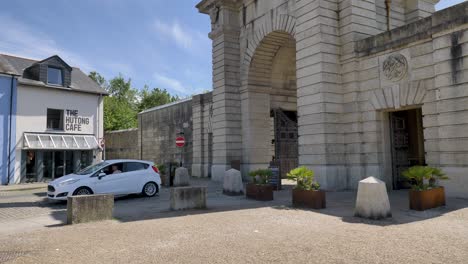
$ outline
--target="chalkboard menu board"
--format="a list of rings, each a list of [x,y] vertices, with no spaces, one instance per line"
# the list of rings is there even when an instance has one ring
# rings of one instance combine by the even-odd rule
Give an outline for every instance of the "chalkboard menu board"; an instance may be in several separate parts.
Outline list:
[[[269,182],[273,186],[275,190],[280,190],[281,188],[281,182],[280,171],[279,166],[270,166],[269,168],[272,172],[272,176],[270,177]]]

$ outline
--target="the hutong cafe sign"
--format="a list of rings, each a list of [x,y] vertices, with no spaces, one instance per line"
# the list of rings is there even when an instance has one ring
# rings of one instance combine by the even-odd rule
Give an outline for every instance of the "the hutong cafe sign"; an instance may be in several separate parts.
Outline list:
[[[67,109],[66,111],[65,124],[65,129],[66,131],[70,131],[81,132],[84,126],[89,126],[90,122],[90,118],[88,117],[79,116],[78,110],[71,110]]]

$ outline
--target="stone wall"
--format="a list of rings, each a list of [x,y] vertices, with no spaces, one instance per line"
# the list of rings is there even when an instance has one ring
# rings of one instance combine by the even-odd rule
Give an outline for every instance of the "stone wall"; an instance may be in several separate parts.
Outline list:
[[[182,157],[183,166],[190,171],[193,169],[193,176],[198,177],[210,177],[210,168],[213,159],[212,150],[212,116],[213,110],[211,93],[206,93],[193,96],[192,98],[182,100],[169,104],[149,109],[138,114],[139,128],[134,129],[106,132],[105,136],[106,144],[106,159],[141,159],[155,162],[155,164],[164,164],[168,162],[180,162]],[[175,140],[177,136],[184,136],[186,140],[186,145],[182,148],[177,148],[175,144]]]
[[[360,91],[357,96],[358,108],[357,116],[361,117],[359,130],[364,136],[360,143],[363,148],[353,148],[363,158],[358,163],[378,166],[376,173],[388,183],[391,179],[391,165],[388,134],[384,132],[388,129],[388,112],[422,106],[425,156],[428,165],[441,167],[448,175],[450,180],[443,182],[449,195],[467,197],[468,183],[468,143],[467,139],[468,119],[468,78],[466,78],[468,70],[468,16],[468,2],[436,13],[432,16],[379,35],[358,42],[355,49],[359,54],[359,83]],[[383,63],[391,58],[399,57],[406,61],[407,70],[402,78],[387,78]],[[364,118],[373,115],[372,119]]]
[[[141,159],[153,161],[157,164],[169,162],[182,162],[184,167],[191,168],[192,160],[192,133],[193,129],[192,118],[192,99],[185,99],[180,101],[146,110],[142,112],[138,115],[139,125],[139,129],[141,140]],[[177,136],[184,136],[186,142],[184,148],[177,148],[175,144],[175,140]]]
[[[105,159],[139,159],[140,157],[139,133],[138,129],[130,129],[126,130],[111,131],[105,132],[105,146],[106,144],[105,153]]]

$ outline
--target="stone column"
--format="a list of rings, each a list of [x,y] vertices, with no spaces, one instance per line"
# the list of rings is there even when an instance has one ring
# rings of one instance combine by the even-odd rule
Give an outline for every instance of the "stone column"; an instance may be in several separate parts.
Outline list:
[[[297,53],[296,57],[299,137],[299,165],[305,165],[314,170],[318,181],[324,189],[331,190],[346,189],[345,160],[343,143],[344,139],[343,130],[340,125],[341,115],[343,111],[343,94],[339,64],[340,60],[340,53],[338,23],[338,5],[337,1],[332,2],[323,0],[305,0],[296,2],[296,29]]]
[[[210,123],[210,117],[211,97],[211,93],[197,95],[192,97],[192,107],[193,115],[192,113],[193,123],[193,153],[192,176],[195,177],[209,177],[210,163],[208,152],[210,151],[209,145]]]
[[[239,13],[240,7],[238,3],[233,1],[203,1],[198,7],[201,12],[210,14],[212,25],[212,32],[208,35],[212,39],[213,51],[213,150],[213,164],[211,169],[212,179],[221,181],[224,176],[225,171],[230,168],[230,162],[233,160],[240,160],[242,140],[241,139],[241,110],[239,90],[240,86],[240,47],[239,40],[240,32]],[[207,6],[203,6],[209,2],[212,3]]]
[[[405,21],[407,24],[423,18],[427,17],[431,15],[435,12],[435,4],[436,4],[440,1],[438,0],[406,0],[405,17]]]
[[[343,147],[345,152],[347,185],[348,189],[356,189],[359,181],[368,175],[374,175],[379,178],[382,178],[378,157],[380,152],[377,141],[380,137],[376,136],[381,133],[380,128],[381,117],[379,112],[369,108],[369,106],[364,99],[372,87],[369,83],[374,78],[378,77],[378,68],[374,68],[372,64],[363,66],[354,49],[356,41],[375,35],[382,32],[378,25],[378,15],[376,1],[370,1],[342,0],[339,4],[340,16],[339,27],[341,48],[340,61],[341,67],[343,102],[343,114],[341,117],[341,122],[344,133],[344,143]],[[367,69],[360,72],[361,68]],[[360,86],[361,82],[365,84]],[[378,64],[377,60],[374,61]]]
[[[272,131],[270,115],[270,94],[246,91],[241,94],[242,100],[242,114],[243,118],[242,123],[242,146],[243,144],[242,161],[243,166],[242,171],[243,178],[249,178],[248,173],[253,170],[268,167],[269,163],[272,159],[271,152],[271,129]]]

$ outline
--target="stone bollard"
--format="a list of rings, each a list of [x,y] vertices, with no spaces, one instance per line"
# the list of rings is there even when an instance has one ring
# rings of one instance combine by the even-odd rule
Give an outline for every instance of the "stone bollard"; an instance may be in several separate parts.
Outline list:
[[[235,169],[231,169],[227,171],[226,171],[224,176],[223,189],[223,194],[234,196],[239,195],[243,195],[244,191],[244,187],[240,171],[239,171]]]
[[[175,175],[174,179],[173,184],[174,187],[185,186],[189,186],[190,178],[189,174],[187,169],[183,167],[180,167],[175,170]]]
[[[372,219],[376,220],[386,218],[392,216],[389,200],[385,183],[382,181],[374,177],[369,177],[365,179],[360,181],[359,183],[355,209],[354,214],[355,216],[360,217]]]
[[[196,209],[205,209],[206,207],[207,191],[207,187],[178,187],[170,189],[170,209],[173,210]]]
[[[106,220],[111,220],[113,216],[114,198],[114,194],[101,194],[99,195],[95,195],[73,196],[67,198],[67,224],[74,224]]]

